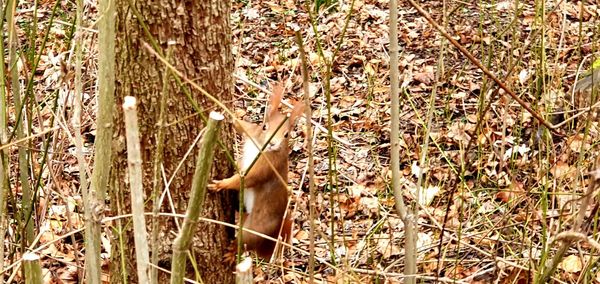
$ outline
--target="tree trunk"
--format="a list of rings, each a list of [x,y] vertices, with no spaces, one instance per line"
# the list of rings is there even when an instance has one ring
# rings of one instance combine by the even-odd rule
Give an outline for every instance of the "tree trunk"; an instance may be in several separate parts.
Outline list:
[[[227,104],[232,101],[233,83],[233,60],[231,52],[231,32],[229,24],[230,1],[182,1],[178,0],[148,1],[117,0],[116,37],[116,70],[114,155],[110,186],[112,215],[131,213],[129,187],[127,183],[127,170],[122,105],[123,97],[127,95],[137,97],[144,176],[146,212],[152,212],[152,191],[153,163],[158,143],[157,138],[161,96],[167,95],[165,110],[162,162],[168,180],[171,176],[198,134],[204,126],[199,115],[193,116],[195,111],[181,88],[189,88],[189,84],[178,85],[172,72],[168,80],[164,80],[167,70],[163,63],[143,46],[156,42],[164,55],[169,47],[172,53],[169,61],[188,78],[194,81],[211,94]],[[199,222],[192,252],[204,283],[233,283],[232,268],[223,263],[222,254],[229,242],[228,231],[222,226]],[[111,269],[111,283],[121,283],[125,276],[133,283],[137,283],[136,279],[131,220],[124,219],[114,223]],[[178,171],[168,189],[172,197],[176,213],[185,214],[194,167],[197,149],[194,149]],[[160,267],[170,270],[171,249],[172,241],[178,231],[173,217],[159,217],[159,250],[151,252],[158,256]],[[205,218],[232,221],[233,215],[231,200],[219,194],[208,193],[205,203]],[[231,167],[222,148],[216,152],[212,175],[216,178],[223,178],[231,174]],[[214,107],[199,91],[191,89],[191,93],[194,100],[205,110]],[[230,126],[226,124],[222,129],[221,139],[230,150],[233,136]],[[173,212],[166,196],[160,212]],[[158,283],[168,283],[168,275],[161,272]],[[119,230],[123,230],[123,241],[119,240]],[[190,278],[195,279],[194,274],[187,274]],[[167,42],[175,42],[170,48]],[[161,181],[161,193],[165,187]]]

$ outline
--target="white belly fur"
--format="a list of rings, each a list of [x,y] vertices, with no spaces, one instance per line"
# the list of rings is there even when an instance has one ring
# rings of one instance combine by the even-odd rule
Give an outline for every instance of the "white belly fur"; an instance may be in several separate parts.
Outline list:
[[[259,154],[260,153],[260,149],[249,139],[245,139],[243,149],[243,153],[241,161],[241,168],[243,171],[247,171],[250,166],[254,161]]]
[[[251,213],[252,211],[255,199],[255,192],[253,188],[246,188],[244,191],[244,197],[243,195],[244,202],[244,206],[247,213]]]

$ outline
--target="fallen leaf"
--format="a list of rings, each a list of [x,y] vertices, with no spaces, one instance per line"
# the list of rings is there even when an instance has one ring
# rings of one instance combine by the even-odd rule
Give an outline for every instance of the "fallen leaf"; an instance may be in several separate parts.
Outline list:
[[[582,270],[583,266],[581,259],[576,255],[570,255],[565,258],[564,258],[559,265],[559,269],[560,268],[566,272],[573,273],[579,272]]]
[[[555,177],[558,178],[562,178],[567,176],[567,174],[574,171],[567,163],[562,161],[558,161],[550,170],[551,174]]]
[[[376,236],[377,240],[377,251],[382,255],[384,259],[387,259],[391,257],[391,256],[395,256],[400,254],[400,250],[397,245],[396,245],[390,240],[390,236],[388,235],[378,235]]]

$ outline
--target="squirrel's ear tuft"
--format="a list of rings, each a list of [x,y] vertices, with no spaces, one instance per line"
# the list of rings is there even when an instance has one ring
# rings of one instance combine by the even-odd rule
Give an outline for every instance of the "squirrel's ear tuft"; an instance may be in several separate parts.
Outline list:
[[[267,120],[273,117],[273,116],[278,110],[283,96],[284,90],[284,86],[282,82],[277,82],[272,85],[272,93],[270,97],[269,102],[267,106],[266,119]]]
[[[302,116],[303,112],[304,112],[305,106],[302,101],[298,101],[293,104],[293,108],[289,117],[290,127],[294,127],[293,126],[298,118]]]

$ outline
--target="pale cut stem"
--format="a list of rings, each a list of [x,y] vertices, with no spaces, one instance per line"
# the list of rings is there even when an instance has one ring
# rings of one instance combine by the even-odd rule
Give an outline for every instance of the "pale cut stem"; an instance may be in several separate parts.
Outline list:
[[[139,131],[136,104],[136,98],[127,95],[124,99],[123,107],[125,122],[125,128],[127,144],[128,167],[129,173],[132,212],[133,220],[134,236],[138,281],[140,283],[149,283],[149,251],[144,210],[144,195],[142,179],[142,161],[140,147]]]

